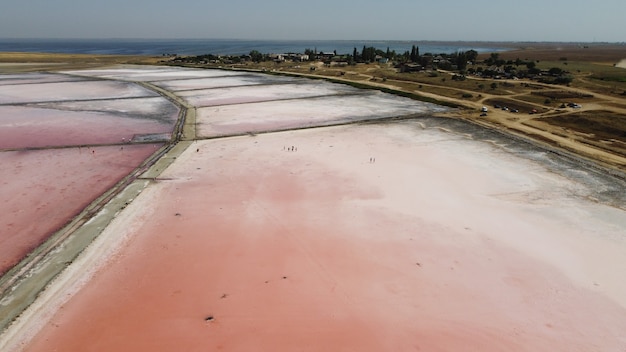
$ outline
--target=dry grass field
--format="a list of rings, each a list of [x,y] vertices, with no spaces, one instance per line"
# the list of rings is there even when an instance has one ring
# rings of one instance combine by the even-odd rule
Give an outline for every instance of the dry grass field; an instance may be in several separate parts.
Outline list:
[[[5,73],[48,71],[87,68],[106,66],[120,64],[155,64],[162,60],[162,57],[140,56],[108,55],[66,54],[32,53],[12,52],[0,52],[0,74]]]

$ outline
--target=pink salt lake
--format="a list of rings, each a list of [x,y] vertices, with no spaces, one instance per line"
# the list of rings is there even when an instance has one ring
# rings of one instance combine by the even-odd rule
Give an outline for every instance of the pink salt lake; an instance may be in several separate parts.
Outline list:
[[[3,346],[27,351],[114,350],[279,350],[317,350],[532,351],[618,351],[626,348],[626,287],[623,280],[626,265],[624,209],[591,199],[594,177],[576,179],[541,162],[491,142],[471,139],[455,130],[416,120],[379,124],[349,125],[194,141],[158,179],[141,193],[63,275],[68,277],[42,304],[23,315],[20,335]],[[247,105],[253,109],[264,98],[199,115],[200,136],[210,137],[212,120],[224,125],[240,117],[229,112]],[[247,133],[250,129],[267,130],[280,115],[292,120],[294,107],[256,114],[242,130],[228,133]],[[356,111],[337,119],[351,119],[360,114]]]

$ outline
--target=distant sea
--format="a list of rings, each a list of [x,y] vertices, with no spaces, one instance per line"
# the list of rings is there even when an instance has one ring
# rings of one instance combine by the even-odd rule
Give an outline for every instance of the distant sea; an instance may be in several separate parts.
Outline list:
[[[251,50],[256,50],[262,53],[303,53],[307,48],[319,52],[331,52],[335,51],[339,54],[352,54],[354,47],[360,52],[364,46],[373,47],[385,51],[389,48],[400,54],[411,50],[413,45],[418,45],[420,54],[429,53],[435,54],[450,53],[460,51],[475,50],[480,53],[504,51],[511,49],[498,46],[499,44],[460,42],[380,41],[354,40],[242,40],[220,39],[4,39],[0,39],[0,52],[32,52],[57,53],[102,54],[137,55],[162,55],[166,54],[193,55],[211,54],[216,55],[237,55],[248,54]]]

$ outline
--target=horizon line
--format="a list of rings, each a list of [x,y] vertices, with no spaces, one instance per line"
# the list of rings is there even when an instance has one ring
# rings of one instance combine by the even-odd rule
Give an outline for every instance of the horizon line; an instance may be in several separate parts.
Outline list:
[[[205,40],[228,41],[263,41],[286,42],[329,42],[333,41],[338,42],[404,42],[435,43],[509,43],[513,44],[522,43],[543,43],[576,44],[626,44],[626,41],[617,42],[605,41],[548,41],[526,40],[469,40],[465,39],[461,40],[437,39],[269,39],[247,38],[218,38],[178,37],[167,38],[159,37],[0,37],[0,40],[123,40],[130,41],[135,40],[156,41],[179,40],[194,40],[201,41]]]

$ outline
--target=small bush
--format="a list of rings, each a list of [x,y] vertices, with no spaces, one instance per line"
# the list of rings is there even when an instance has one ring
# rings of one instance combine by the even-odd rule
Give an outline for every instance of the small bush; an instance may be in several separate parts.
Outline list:
[[[464,81],[466,80],[466,76],[464,75],[460,75],[454,74],[456,75],[453,75],[452,79],[455,81]]]

